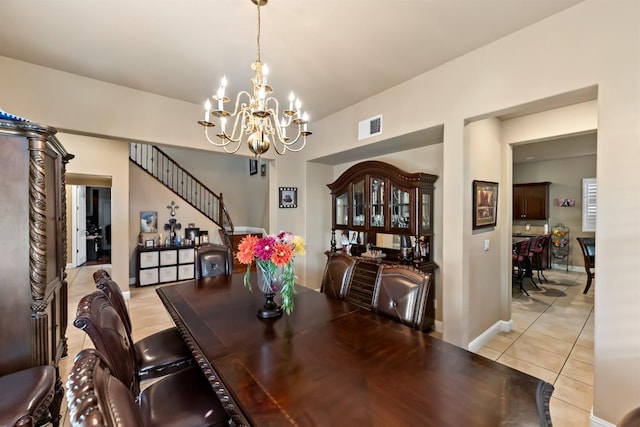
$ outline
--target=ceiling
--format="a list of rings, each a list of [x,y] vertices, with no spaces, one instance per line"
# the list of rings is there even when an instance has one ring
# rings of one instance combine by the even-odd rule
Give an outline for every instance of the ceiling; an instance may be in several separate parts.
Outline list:
[[[581,2],[583,0],[316,0],[271,0],[262,10],[262,59],[270,68],[269,80],[282,104],[292,89],[299,96],[312,122],[322,118]],[[249,88],[250,65],[256,58],[257,12],[251,0],[3,0],[0,19],[0,55],[189,102],[200,104],[217,89],[223,75],[229,80],[228,95]]]

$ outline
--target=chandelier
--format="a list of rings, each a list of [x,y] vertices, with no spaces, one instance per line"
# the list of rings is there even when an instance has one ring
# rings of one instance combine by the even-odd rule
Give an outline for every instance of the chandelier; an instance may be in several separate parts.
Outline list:
[[[251,0],[257,7],[257,60],[250,65],[255,74],[251,80],[252,92],[242,91],[237,94],[233,112],[229,112],[224,109],[224,103],[231,101],[225,94],[225,90],[227,83],[226,77],[222,78],[220,86],[216,94],[207,99],[205,106],[205,119],[197,122],[204,127],[206,140],[214,146],[223,148],[226,153],[236,153],[239,149],[245,136],[249,150],[258,158],[272,146],[279,155],[283,155],[287,150],[294,152],[302,151],[306,143],[306,137],[312,133],[307,130],[308,120],[307,112],[301,112],[301,101],[291,91],[288,108],[281,112],[284,116],[280,117],[278,100],[272,96],[273,90],[268,84],[268,66],[261,61],[260,36],[260,7],[266,5],[269,0]],[[218,118],[220,130],[216,135],[220,139],[219,143],[209,137],[209,128],[216,126],[210,120],[210,115]],[[286,132],[291,126],[297,133],[293,139]],[[227,130],[227,120],[234,121],[231,130]],[[213,104],[216,108],[212,111]]]

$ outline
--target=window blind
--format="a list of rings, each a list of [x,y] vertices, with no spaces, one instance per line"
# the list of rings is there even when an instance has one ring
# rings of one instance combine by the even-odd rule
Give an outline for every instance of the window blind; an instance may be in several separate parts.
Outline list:
[[[595,232],[597,207],[596,200],[597,202],[597,187],[596,178],[582,178],[582,232]]]

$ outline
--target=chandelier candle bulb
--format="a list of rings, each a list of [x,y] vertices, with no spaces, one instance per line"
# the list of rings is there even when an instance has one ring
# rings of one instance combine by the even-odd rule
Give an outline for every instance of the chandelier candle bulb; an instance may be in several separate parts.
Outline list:
[[[264,64],[263,69],[263,85],[267,86],[267,79],[269,72],[268,68],[266,64]]]
[[[204,121],[207,122],[209,121],[209,117],[211,108],[211,103],[208,98],[207,101],[205,103],[205,114]]]
[[[294,105],[295,96],[293,90],[290,94],[289,99],[289,110],[293,111]]]

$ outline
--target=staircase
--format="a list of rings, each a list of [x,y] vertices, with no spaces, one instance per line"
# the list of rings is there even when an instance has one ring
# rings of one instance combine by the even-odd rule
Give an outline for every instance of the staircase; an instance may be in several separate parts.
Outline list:
[[[233,235],[234,227],[228,212],[223,202],[222,194],[216,194],[157,147],[151,145],[139,143],[130,143],[130,161],[136,164],[154,178],[220,227],[219,230],[222,241],[225,245],[231,245],[230,237]]]

